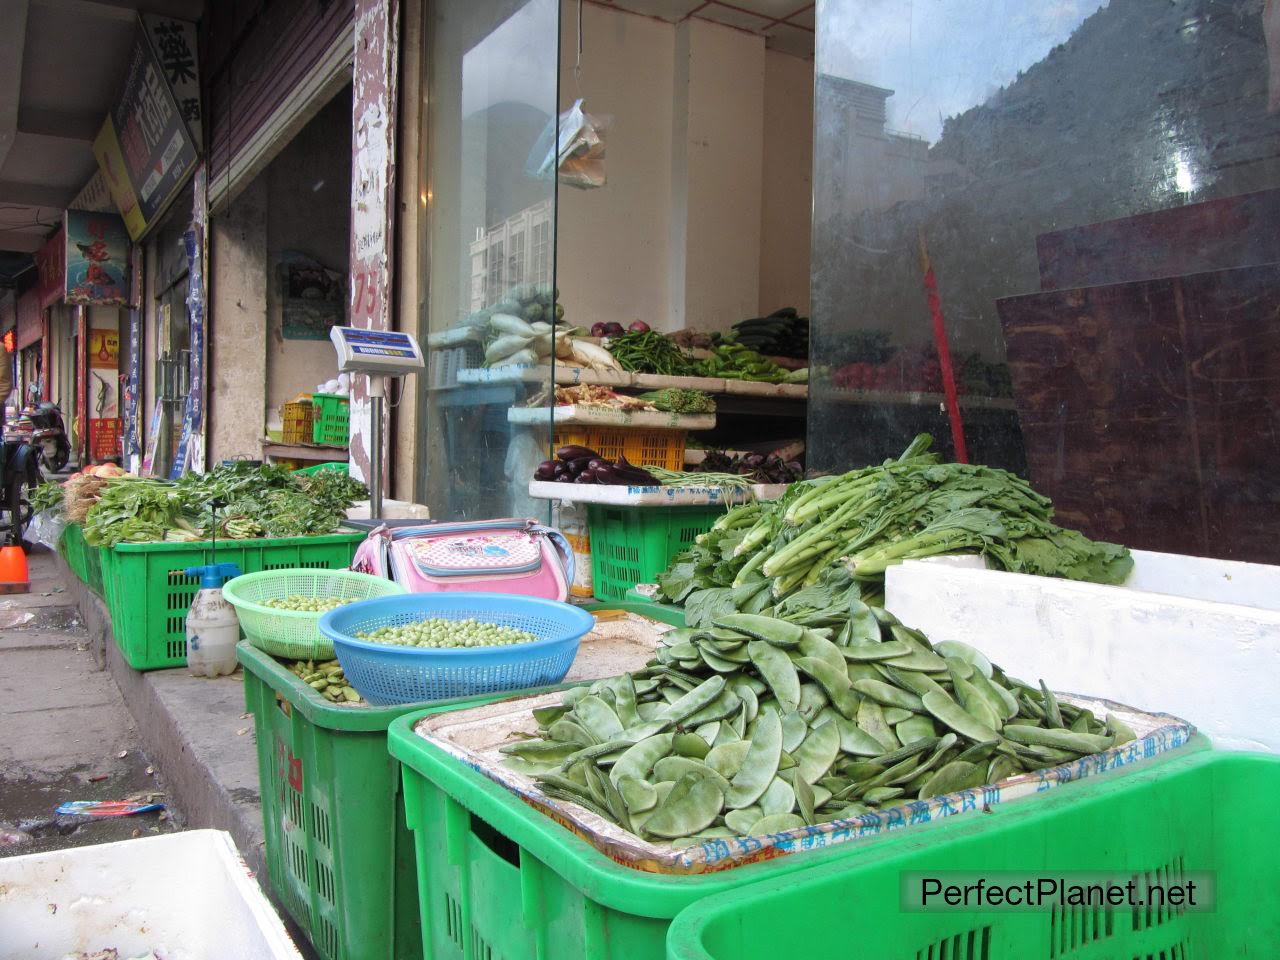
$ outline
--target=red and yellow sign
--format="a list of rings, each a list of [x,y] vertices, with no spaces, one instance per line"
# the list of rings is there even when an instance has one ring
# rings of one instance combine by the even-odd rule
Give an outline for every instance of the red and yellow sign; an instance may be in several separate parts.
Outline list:
[[[90,457],[97,462],[114,458],[120,455],[120,448],[121,420],[117,418],[90,420]]]
[[[91,331],[89,346],[89,362],[91,367],[95,368],[116,370],[118,366],[119,334],[117,330],[96,328]]]

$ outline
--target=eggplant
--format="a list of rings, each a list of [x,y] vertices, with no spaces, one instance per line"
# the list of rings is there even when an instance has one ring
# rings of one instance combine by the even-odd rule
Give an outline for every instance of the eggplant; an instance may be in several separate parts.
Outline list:
[[[572,479],[572,473],[566,463],[557,463],[553,471],[553,478],[557,480],[568,478]]]
[[[619,477],[616,467],[607,463],[603,463],[598,468],[593,468],[592,473],[597,483],[604,485],[626,485],[627,481]]]
[[[597,457],[590,460],[587,465],[589,469],[594,469],[598,466],[604,464],[608,464],[609,460],[599,457]]]
[[[540,466],[534,473],[534,479],[538,481],[550,481],[555,479],[556,475],[554,468],[548,469]]]
[[[595,478],[588,472],[584,472],[573,478],[572,482],[576,484],[587,484],[596,482]]]
[[[598,453],[588,448],[578,445],[563,445],[555,451],[557,458],[563,461],[570,461],[585,458],[589,459],[599,457]]]
[[[575,477],[584,472],[593,458],[589,457],[582,457],[573,459],[568,462],[568,466],[570,470]]]

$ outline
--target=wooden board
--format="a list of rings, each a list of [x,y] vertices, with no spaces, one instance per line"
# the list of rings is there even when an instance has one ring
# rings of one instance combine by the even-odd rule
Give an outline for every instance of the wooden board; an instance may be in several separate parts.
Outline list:
[[[1280,562],[1280,483],[1280,322],[1280,264],[1208,272],[1188,276],[1041,293],[998,300],[1032,483],[1056,503],[1059,521],[1094,536],[1145,549],[1267,563]]]
[[[1042,234],[1036,241],[1042,290],[1087,286],[1200,273],[1215,270],[1280,262],[1280,190],[1271,190],[1199,203]]]

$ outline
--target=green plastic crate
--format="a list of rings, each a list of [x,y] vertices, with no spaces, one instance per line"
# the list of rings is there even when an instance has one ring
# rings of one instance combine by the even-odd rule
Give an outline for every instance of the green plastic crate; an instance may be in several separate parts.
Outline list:
[[[358,545],[366,538],[363,532],[357,531],[310,537],[216,541],[216,555],[209,542],[122,544],[101,552],[104,595],[110,614],[114,636],[126,662],[137,671],[181,666],[186,663],[185,618],[199,585],[198,579],[184,574],[184,569],[219,562],[237,563],[242,573],[293,567],[348,569]]]
[[[349,471],[349,465],[347,461],[333,461],[320,463],[312,466],[298,469],[291,471],[295,474],[304,475],[312,475],[323,471],[332,470],[339,470],[345,472]]]
[[[822,866],[783,882],[772,880],[699,903],[681,914],[669,930],[667,960],[768,960],[791,956],[861,960],[1193,960],[1280,956],[1280,827],[1271,807],[1280,785],[1280,758],[1270,755],[1203,752],[1135,771],[1120,779],[1101,778],[1091,790],[1083,783],[1001,809],[993,816],[941,825],[926,841],[882,847],[857,860]],[[1210,913],[1176,909],[1063,907],[1043,912],[918,912],[901,910],[903,871],[950,871],[967,871],[987,876],[1002,869],[1043,876],[1067,871],[1093,871],[1174,883],[1189,873],[1207,871],[1216,875],[1216,909]]]
[[[415,843],[425,957],[442,960],[662,960],[670,923],[684,908],[707,897],[740,889],[751,883],[796,874],[830,862],[846,866],[875,851],[925,846],[944,821],[710,873],[680,876],[650,873],[622,866],[498,784],[418,737],[412,727],[424,714],[420,712],[394,720],[389,731],[390,752],[402,762],[407,821]],[[1207,739],[1197,734],[1178,750],[1156,756],[1142,764],[1091,777],[1036,796],[996,804],[990,815],[968,814],[968,823],[994,822],[1019,805],[1035,805],[1052,796],[1087,798],[1102,782],[1127,778],[1133,770],[1151,770],[1189,752],[1208,749]],[[847,955],[796,950],[805,941],[793,939],[791,949],[776,956],[822,959]],[[902,960],[977,960],[981,959],[909,953]],[[794,919],[788,926],[794,939],[813,922]],[[842,909],[861,918],[871,917],[850,901]]]
[[[63,534],[59,542],[59,548],[73,574],[92,591],[100,597],[103,593],[103,585],[100,548],[89,545],[84,539],[82,525],[68,521],[64,528]]]
[[[601,601],[623,600],[628,592],[638,584],[653,582],[675,555],[693,544],[697,537],[708,530],[725,511],[725,506],[638,507],[589,504],[588,513],[594,596]]]
[[[348,396],[313,393],[314,414],[313,427],[313,443],[343,446],[349,443],[349,418],[350,404]]]
[[[254,716],[269,880],[279,899],[325,960],[411,960],[423,956],[414,852],[401,801],[399,763],[388,753],[386,732],[392,721],[409,713],[424,714],[521,694],[508,694],[438,703],[424,711],[424,704],[383,707],[334,705],[305,684],[280,662],[242,640],[236,652],[244,671],[246,705]],[[639,612],[632,603],[587,605],[587,609],[621,609]],[[683,626],[682,611],[672,608],[661,619]]]

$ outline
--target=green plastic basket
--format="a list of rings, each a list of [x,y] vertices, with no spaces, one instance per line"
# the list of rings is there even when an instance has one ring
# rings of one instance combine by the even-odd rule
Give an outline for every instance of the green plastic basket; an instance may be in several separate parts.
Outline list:
[[[638,584],[652,582],[676,554],[692,545],[698,536],[708,530],[725,511],[723,506],[640,507],[589,504],[588,515],[594,596],[601,601],[623,600],[628,592]]]
[[[416,850],[424,955],[432,960],[544,960],[662,960],[670,920],[693,903],[716,894],[737,891],[751,883],[784,876],[794,881],[800,872],[831,862],[846,867],[875,852],[927,846],[944,820],[709,873],[682,876],[651,873],[621,865],[502,786],[416,735],[412,729],[422,712],[395,719],[389,730],[390,752],[402,762],[406,811]],[[1052,796],[1085,798],[1101,783],[1126,778],[1133,769],[1152,770],[1189,751],[1207,749],[1207,739],[1197,734],[1178,750],[1156,756],[1140,764],[1070,783],[1048,793],[995,805],[990,815],[967,814],[968,823],[996,822],[1009,809],[1037,804]],[[794,941],[785,955],[825,960],[848,953],[804,951],[804,930],[827,917],[802,910],[787,924]],[[979,956],[900,953],[902,960],[981,960]],[[872,924],[875,916],[849,900],[842,910]]]
[[[74,575],[92,591],[100,597],[103,593],[103,587],[100,548],[89,545],[84,538],[82,525],[69,521],[65,526],[58,547]]]
[[[345,472],[349,471],[349,463],[346,461],[330,461],[291,471],[295,474],[304,475],[311,475],[328,470],[339,470]]]
[[[296,660],[334,658],[333,642],[321,634],[318,625],[322,612],[291,611],[266,606],[263,601],[293,596],[330,597],[351,601],[406,593],[405,587],[384,578],[348,571],[290,568],[246,574],[229,580],[223,587],[223,597],[235,607],[242,631],[249,642],[270,654]]]
[[[313,423],[313,443],[343,446],[349,443],[349,420],[350,402],[347,396],[316,393],[312,395],[315,412]]]
[[[1203,752],[1134,771],[1125,777],[1105,778],[1009,805],[992,816],[940,825],[925,841],[881,847],[858,859],[819,867],[781,882],[775,879],[699,903],[678,916],[668,935],[667,960],[763,960],[791,956],[853,960],[1104,960],[1214,960],[1245,957],[1280,957],[1280,827],[1271,807],[1280,785],[1280,758],[1268,755]],[[901,898],[905,872],[963,871],[993,879],[996,870],[1051,877],[1066,871],[1090,871],[1161,883],[1177,882],[1193,872],[1214,874],[1216,907],[1212,912],[1166,908],[1096,908],[1065,906],[1042,911],[972,912],[959,908],[938,912],[903,911]]]
[[[349,567],[357,547],[365,538],[364,532],[356,531],[309,537],[239,540],[135,544],[121,544],[101,552],[104,592],[116,641],[126,662],[135,669],[144,670],[182,666],[186,661],[186,615],[199,587],[198,578],[185,575],[185,569],[217,562],[235,562],[243,573],[286,568],[344,569]]]
[[[387,751],[387,730],[392,721],[409,713],[423,714],[423,704],[384,707],[333,704],[264,652],[242,641],[236,650],[244,672],[246,707],[254,715],[268,875],[279,900],[325,960],[415,960],[423,954],[413,841],[406,825],[398,762]],[[520,694],[502,694],[494,697],[437,703],[425,712],[435,712]],[[680,610],[667,614],[665,621],[684,625]],[[633,610],[633,604],[599,604],[600,608]]]

